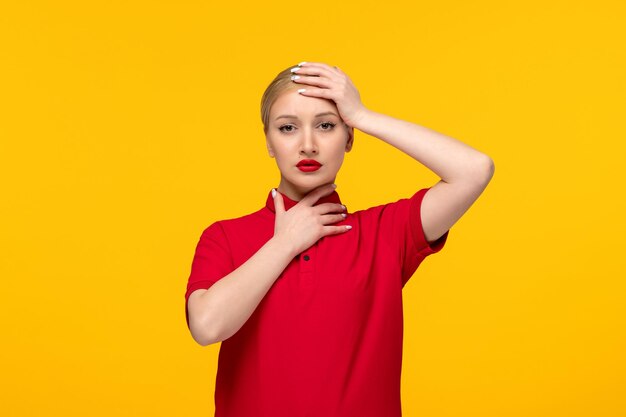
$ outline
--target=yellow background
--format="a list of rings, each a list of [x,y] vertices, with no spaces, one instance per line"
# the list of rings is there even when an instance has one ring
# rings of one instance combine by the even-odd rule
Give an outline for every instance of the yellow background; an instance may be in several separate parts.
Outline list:
[[[405,338],[402,383],[403,412],[407,416],[607,416],[626,416],[625,197],[625,92],[624,3],[619,1],[479,2],[451,1],[249,2],[5,1],[0,7],[0,43],[1,307],[0,322],[2,338],[0,413],[5,416],[212,416],[218,346],[200,347],[190,336],[184,320],[184,293],[194,250],[201,231],[215,220],[243,215],[262,207],[270,188],[278,185],[279,172],[265,147],[258,105],[265,87],[280,70],[304,60],[336,64],[352,78],[368,108],[425,126],[461,140],[494,159],[497,171],[487,189],[451,231],[445,250],[427,259],[404,290]],[[430,170],[384,142],[356,130],[356,142],[337,178],[338,192],[351,211],[394,201],[439,180]]]

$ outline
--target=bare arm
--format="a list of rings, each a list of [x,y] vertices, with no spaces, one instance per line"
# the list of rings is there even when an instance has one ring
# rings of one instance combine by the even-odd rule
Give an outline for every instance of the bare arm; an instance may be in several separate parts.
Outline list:
[[[195,290],[189,297],[188,304],[190,330],[195,341],[204,346],[223,341],[237,332],[250,317],[260,302],[276,280],[295,256],[294,250],[275,236],[269,240],[252,256],[238,268],[215,283],[208,290],[204,289]]]
[[[425,194],[421,209],[423,231],[428,242],[434,242],[452,227],[476,200],[489,183],[495,171],[494,162],[489,156],[456,139],[422,126],[373,111],[365,107],[360,99],[360,95],[349,77],[337,67],[332,67],[324,63],[305,62],[298,64],[300,78],[294,81],[307,87],[300,92],[306,96],[334,100],[341,117],[348,126],[380,139],[410,156],[428,168],[442,179]]]
[[[310,192],[290,210],[285,210],[281,192],[276,192],[274,196],[275,210],[275,220],[274,235],[252,256],[234,271],[220,279],[207,290],[196,290],[188,298],[189,326],[193,337],[200,345],[207,345],[228,339],[244,325],[273,284],[297,254],[310,247],[322,237],[347,232],[351,226],[336,226],[331,224],[343,220],[343,215],[334,213],[343,211],[345,207],[337,203],[324,203],[314,206],[318,199],[334,191],[334,184],[323,184]]]
[[[436,240],[452,227],[477,199],[487,186],[495,171],[494,162],[489,156],[456,139],[417,124],[365,109],[353,125],[358,129],[391,145],[410,156],[442,178],[425,194],[421,209],[422,225],[427,241],[432,242]]]

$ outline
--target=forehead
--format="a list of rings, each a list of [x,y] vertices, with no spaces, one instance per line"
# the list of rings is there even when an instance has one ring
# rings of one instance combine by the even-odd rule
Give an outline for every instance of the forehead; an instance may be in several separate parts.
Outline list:
[[[272,120],[279,115],[286,114],[295,115],[299,117],[311,117],[321,112],[332,111],[337,113],[337,109],[334,101],[328,99],[306,96],[298,93],[296,89],[282,93],[274,102],[270,111],[270,119]]]

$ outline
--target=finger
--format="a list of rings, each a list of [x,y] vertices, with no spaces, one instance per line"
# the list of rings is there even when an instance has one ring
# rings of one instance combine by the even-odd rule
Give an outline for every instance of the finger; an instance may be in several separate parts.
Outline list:
[[[346,220],[344,219],[348,216],[346,215],[344,216],[345,213],[340,214],[329,214],[323,215],[321,216],[322,224],[327,225],[341,221]]]
[[[314,205],[314,209],[316,213],[322,215],[332,213],[347,213],[347,209],[344,205],[337,203],[332,203],[325,203]]]
[[[281,193],[276,190],[275,192],[274,201],[274,205],[276,214],[280,213],[284,213],[284,202]]]
[[[338,76],[337,72],[326,64],[307,63],[302,66],[292,68],[292,72],[296,75],[316,75],[320,77],[325,77],[329,79],[334,79]],[[296,68],[298,69],[293,72]]]
[[[309,86],[305,87],[307,88],[298,89],[298,93],[304,96],[318,97],[327,99],[335,101],[332,95],[332,90],[327,88],[320,88]]]
[[[315,67],[327,70],[333,72],[337,73],[341,73],[341,71],[337,66],[333,66],[320,62],[306,62],[301,65],[298,66],[303,67],[311,67],[311,68]]]
[[[315,202],[317,202],[322,196],[329,195],[335,190],[336,186],[335,184],[325,184],[320,186],[309,193],[299,202],[308,206],[313,206]]]
[[[334,235],[342,233],[349,231],[352,227],[351,225],[342,225],[338,226],[324,226],[324,234],[325,236],[330,235]]]
[[[331,88],[332,84],[332,80],[312,75],[300,74],[302,75],[293,75],[291,78],[293,82],[298,83],[304,84],[313,85],[318,87]]]

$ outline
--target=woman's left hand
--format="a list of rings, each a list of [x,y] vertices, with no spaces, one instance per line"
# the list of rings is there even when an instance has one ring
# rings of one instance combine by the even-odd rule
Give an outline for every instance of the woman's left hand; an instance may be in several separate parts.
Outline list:
[[[292,81],[306,86],[302,86],[307,90],[299,94],[307,96],[329,99],[334,101],[342,119],[349,126],[354,128],[360,119],[365,116],[367,109],[362,103],[360,99],[360,95],[358,91],[347,74],[335,66],[330,66],[323,63],[307,62],[300,65],[298,70],[292,73],[301,77]]]

